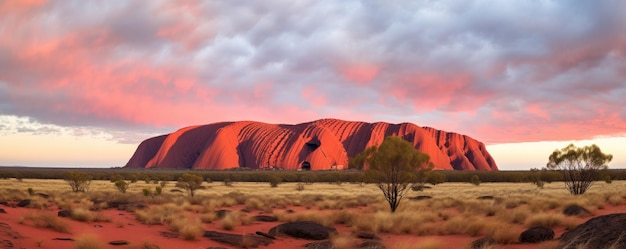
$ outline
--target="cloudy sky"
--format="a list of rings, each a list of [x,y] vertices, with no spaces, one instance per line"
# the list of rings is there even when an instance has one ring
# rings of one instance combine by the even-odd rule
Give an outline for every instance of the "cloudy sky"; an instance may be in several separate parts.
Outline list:
[[[343,1],[106,1],[4,0],[0,3],[0,165],[108,167],[124,165],[140,141],[151,136],[167,133],[185,126],[222,121],[254,120],[270,123],[298,123],[324,118],[365,121],[408,122],[469,135],[485,143],[501,169],[526,169],[545,166],[549,153],[572,142],[580,146],[595,143],[615,157],[610,167],[626,168],[626,20],[624,1]]]

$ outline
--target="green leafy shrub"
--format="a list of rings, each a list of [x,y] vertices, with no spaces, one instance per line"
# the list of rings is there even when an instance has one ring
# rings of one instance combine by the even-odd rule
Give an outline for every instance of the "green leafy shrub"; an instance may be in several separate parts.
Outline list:
[[[115,187],[122,193],[126,193],[127,190],[129,186],[129,183],[123,180],[119,180],[115,182]]]

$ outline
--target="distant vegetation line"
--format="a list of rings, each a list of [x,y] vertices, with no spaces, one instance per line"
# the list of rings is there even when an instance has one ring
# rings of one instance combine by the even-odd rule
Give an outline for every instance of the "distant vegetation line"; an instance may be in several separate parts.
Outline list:
[[[185,173],[194,173],[200,175],[207,181],[258,182],[266,182],[273,177],[278,176],[285,182],[305,182],[309,183],[316,182],[339,183],[360,183],[366,181],[363,172],[355,170],[333,171],[300,171],[280,170],[272,171],[239,169],[235,170],[214,171],[200,170],[146,169],[113,168],[109,169],[95,168],[41,168],[19,167],[0,167],[0,178],[33,179],[63,179],[66,171],[82,171],[92,176],[94,180],[108,180],[121,178],[131,181],[175,181]],[[435,171],[429,172],[427,182],[434,184],[446,182],[471,182],[472,177],[477,176],[481,182],[535,182],[539,181],[548,182],[554,182],[563,181],[563,176],[560,172],[552,170],[533,170],[529,171]],[[612,169],[603,171],[599,180],[605,181],[616,180],[626,180],[626,169]]]

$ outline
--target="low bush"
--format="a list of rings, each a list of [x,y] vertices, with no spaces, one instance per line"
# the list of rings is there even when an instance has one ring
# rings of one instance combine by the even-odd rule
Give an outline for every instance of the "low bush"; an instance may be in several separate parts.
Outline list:
[[[119,180],[114,182],[115,186],[121,193],[126,193],[127,190],[129,186],[129,183],[123,180]]]
[[[471,183],[476,186],[479,186],[481,182],[481,180],[479,176],[477,175],[473,175],[470,179],[470,183]]]

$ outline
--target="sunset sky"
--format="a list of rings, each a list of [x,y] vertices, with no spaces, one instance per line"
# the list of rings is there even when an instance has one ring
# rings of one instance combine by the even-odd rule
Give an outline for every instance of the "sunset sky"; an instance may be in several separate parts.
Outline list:
[[[351,1],[90,1],[2,0],[0,6],[0,165],[102,167],[123,166],[143,139],[174,131],[185,126],[223,121],[253,120],[269,123],[299,123],[325,118],[372,122],[410,123],[465,134],[485,143],[500,169],[527,169],[544,167],[551,151],[574,143],[580,146],[595,143],[614,156],[610,168],[626,168],[626,26],[626,1]]]

